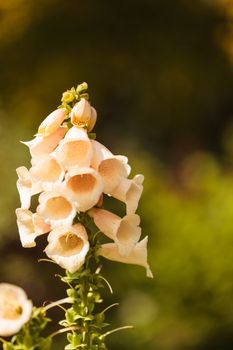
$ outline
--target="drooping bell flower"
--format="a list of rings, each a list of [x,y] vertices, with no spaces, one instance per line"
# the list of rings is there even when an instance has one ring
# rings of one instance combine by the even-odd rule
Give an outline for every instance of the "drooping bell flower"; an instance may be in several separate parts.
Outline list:
[[[61,125],[65,119],[66,117],[66,109],[64,108],[60,108],[58,109],[57,109],[51,113],[43,120],[38,129],[38,131],[37,135],[42,136],[47,136],[55,132]]]
[[[117,244],[115,243],[107,243],[102,245],[99,250],[98,254],[110,260],[124,263],[129,264],[133,264],[145,267],[146,269],[147,277],[153,278],[153,275],[151,270],[147,261],[147,247],[148,237],[145,237],[145,238],[136,244],[132,250],[129,255],[124,257],[120,255]]]
[[[17,223],[21,242],[23,247],[26,248],[30,248],[36,246],[35,239],[39,236],[50,231],[50,226],[44,222],[42,218],[37,214],[39,213],[32,213],[30,210],[18,208],[17,210],[16,208]]]
[[[94,169],[98,171],[102,178],[104,183],[104,192],[108,194],[112,192],[120,183],[123,178],[127,178],[131,170],[130,166],[128,165],[128,161],[127,157],[119,155],[113,155],[104,145],[94,140],[92,142],[94,153],[92,160],[91,165]]]
[[[87,128],[88,131],[91,131],[93,129],[96,122],[97,116],[96,110],[94,109],[86,99],[82,98],[81,99],[81,100],[75,104],[76,105],[72,108],[71,115],[71,123],[75,126],[79,128]]]
[[[29,321],[32,311],[32,304],[30,300],[28,300],[27,296],[23,289],[17,286],[11,284],[5,283],[0,283],[0,336],[11,336],[17,333],[23,326],[23,325]]]
[[[90,168],[77,168],[73,169],[66,174],[65,188],[64,190],[67,194],[75,203],[77,210],[83,212],[88,210],[97,204],[103,191],[103,182],[101,177],[94,169]]]
[[[78,224],[71,226],[64,226],[58,227],[51,231],[47,238],[49,243],[45,249],[45,253],[46,253],[48,257],[55,261],[58,265],[72,273],[76,272],[83,264],[85,260],[86,255],[89,249],[89,245],[88,238],[86,230],[84,226],[80,224]]]
[[[41,188],[39,184],[32,181],[31,175],[29,171],[26,167],[22,166],[23,167],[18,167],[16,170],[18,177],[17,183],[16,183],[20,198],[21,206],[21,208],[27,209],[30,207],[31,201],[31,196],[40,192],[41,192]]]
[[[47,191],[40,194],[39,199],[39,204],[37,208],[38,213],[44,220],[48,224],[53,228],[60,226],[68,225],[72,225],[73,220],[76,215],[76,210],[73,203],[60,191]]]
[[[93,152],[92,145],[90,140],[85,129],[81,128],[72,127],[67,133],[64,139],[60,143],[58,147],[55,152],[56,157],[67,170],[73,167],[89,167],[91,160]]]
[[[90,214],[93,218],[94,222],[101,232],[113,240],[114,240],[118,248],[119,254],[124,257],[128,256],[135,246],[135,244],[139,241],[141,233],[141,228],[139,227],[140,221],[140,217],[135,214],[131,214],[127,215],[122,218],[106,210],[95,208],[91,210]]]
[[[123,178],[119,185],[110,193],[113,197],[125,203],[126,205],[126,210],[127,214],[134,214],[137,209],[139,200],[141,196],[143,190],[143,186],[144,176],[142,175],[137,175],[132,179],[127,179]]]

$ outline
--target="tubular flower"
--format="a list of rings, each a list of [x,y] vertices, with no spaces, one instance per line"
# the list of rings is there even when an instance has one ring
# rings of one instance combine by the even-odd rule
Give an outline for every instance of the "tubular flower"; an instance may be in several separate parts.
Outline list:
[[[136,244],[128,256],[121,256],[119,253],[118,248],[116,243],[111,243],[103,244],[99,250],[98,254],[110,260],[115,261],[116,261],[128,264],[134,264],[142,266],[146,268],[147,277],[153,278],[153,275],[151,270],[147,261],[147,247],[148,237],[145,237],[145,238]]]
[[[85,260],[86,255],[89,249],[89,245],[88,238],[86,230],[84,226],[80,224],[77,224],[73,226],[65,226],[59,227],[51,231],[47,238],[49,243],[45,249],[46,255],[57,263],[57,264],[66,269],[71,273],[76,272],[83,264]]]
[[[45,157],[39,160],[31,167],[30,172],[33,181],[40,185],[43,190],[53,190],[56,185],[62,182],[65,172],[63,169],[62,165],[52,156],[45,156]]]
[[[96,225],[105,235],[114,240],[118,248],[119,254],[123,257],[127,257],[133,249],[135,245],[139,240],[141,235],[141,229],[139,226],[140,222],[140,218],[138,215],[134,214],[127,215],[122,218],[106,210],[102,209],[93,209],[90,214],[93,218]]]
[[[94,169],[90,168],[79,168],[73,169],[67,173],[66,177],[65,186],[65,190],[67,194],[75,203],[77,210],[83,212],[88,210],[97,204],[102,193],[103,189],[103,182],[101,177]]]
[[[26,167],[22,166],[23,167],[18,167],[16,170],[18,177],[17,183],[16,183],[20,198],[21,206],[22,208],[27,209],[30,207],[31,201],[31,196],[40,192],[41,192],[41,190],[40,186],[32,181],[31,175],[29,171]]]
[[[37,158],[42,157],[49,154],[54,151],[60,141],[64,136],[67,131],[67,127],[66,126],[62,126],[55,130],[57,131],[52,133],[47,136],[36,136],[33,140],[25,142],[21,142],[24,144],[29,148],[31,156]]]
[[[96,141],[92,141],[93,148],[94,150],[94,154],[92,159],[91,166],[99,172],[103,180],[104,184],[104,192],[108,194],[112,191],[118,186],[122,179],[127,177],[131,170],[130,166],[128,165],[128,161],[127,157],[118,155],[118,156],[113,155],[107,148],[100,143]]]
[[[44,222],[40,216],[36,213],[33,214],[30,210],[18,208],[17,210],[16,208],[17,223],[21,242],[23,247],[28,248],[30,248],[36,246],[35,239],[37,237],[41,235],[50,231],[50,226]]]
[[[42,193],[39,197],[39,205],[37,209],[38,214],[53,228],[60,226],[67,225],[72,225],[73,220],[76,215],[76,211],[73,204],[62,192],[58,191],[47,191]]]
[[[58,147],[55,152],[56,158],[63,164],[66,169],[69,169],[73,167],[88,167],[90,164],[93,152],[91,143],[85,130],[81,128],[72,127],[67,133],[64,139],[60,143]]]
[[[27,296],[23,289],[17,286],[11,284],[5,283],[0,283],[0,336],[10,336],[15,334],[22,328],[24,324],[28,322],[32,312],[32,303],[27,298]]]
[[[55,132],[61,125],[65,119],[66,117],[66,112],[65,108],[59,108],[48,115],[39,126],[37,135],[42,136],[47,136]]]
[[[132,180],[123,178],[119,185],[111,192],[111,195],[115,198],[119,200],[124,202],[126,205],[126,210],[127,214],[132,214],[133,212],[134,214],[137,209],[139,200],[141,196],[143,190],[143,186],[142,184],[144,180],[144,176],[142,175],[136,175]]]

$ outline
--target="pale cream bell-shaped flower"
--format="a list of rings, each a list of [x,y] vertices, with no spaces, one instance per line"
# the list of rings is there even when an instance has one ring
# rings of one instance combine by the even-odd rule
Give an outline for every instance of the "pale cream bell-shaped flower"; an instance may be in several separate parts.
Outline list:
[[[96,225],[100,230],[103,233],[110,238],[114,240],[117,245],[118,249],[120,255],[124,257],[129,255],[135,245],[139,241],[141,234],[141,228],[139,227],[140,221],[140,217],[135,214],[131,214],[127,215],[122,218],[106,210],[94,208],[90,211],[90,215],[93,219]]]
[[[83,212],[88,210],[97,204],[103,191],[103,182],[101,177],[94,169],[90,168],[77,168],[71,170],[66,174],[66,178],[64,190],[71,199],[75,201],[75,205],[78,211],[82,211]]]
[[[25,142],[20,141],[28,147],[29,147],[30,153],[32,157],[37,158],[44,157],[44,156],[49,154],[54,151],[60,141],[64,136],[66,133],[68,129],[66,126],[61,126],[52,133],[47,136],[36,136],[33,140]]]
[[[82,99],[73,106],[71,113],[71,123],[75,126],[79,128],[87,127],[90,121],[92,112],[90,103],[85,99],[84,98],[80,98]]]
[[[0,336],[6,337],[11,336],[19,332],[23,325],[29,321],[32,311],[32,304],[30,300],[28,300],[27,296],[23,289],[17,286],[11,284],[5,283],[0,283]]]
[[[57,184],[61,183],[64,177],[65,173],[63,167],[54,156],[49,155],[44,157],[45,158],[41,158],[34,163],[30,170],[31,178],[32,176],[33,181],[40,185],[43,190],[53,190],[56,186]]]
[[[66,117],[66,109],[64,108],[59,108],[48,115],[39,126],[37,135],[40,136],[47,136],[55,132],[61,125],[65,119]]]
[[[41,193],[39,197],[39,204],[37,208],[37,213],[43,218],[46,223],[50,225],[52,229],[59,226],[66,225],[71,225],[76,214],[76,210],[73,203],[60,191],[46,191]]]
[[[37,237],[41,235],[50,231],[50,226],[44,222],[42,218],[36,213],[32,213],[30,210],[18,208],[17,210],[16,208],[17,223],[21,242],[23,247],[26,248],[30,248],[36,246],[35,239]]]
[[[110,260],[124,263],[129,264],[133,264],[142,266],[146,268],[147,277],[153,278],[153,275],[151,270],[147,261],[147,247],[148,237],[145,237],[145,238],[136,244],[128,256],[121,256],[119,252],[118,247],[116,243],[111,243],[103,244],[100,248],[98,252],[98,255],[100,255]]]
[[[58,147],[54,153],[56,157],[63,165],[67,169],[74,167],[89,167],[91,160],[93,152],[91,142],[89,138],[85,129],[81,128],[72,127],[67,133],[64,139],[60,143]]]
[[[103,145],[97,141],[93,140],[92,141],[94,152],[91,164],[92,167],[99,172],[104,182],[104,193],[108,194],[112,191],[118,186],[122,179],[127,177],[130,173],[131,169],[129,165],[128,166],[128,161],[127,157],[119,155],[114,155]]]
[[[144,176],[142,175],[137,175],[132,179],[128,179],[122,178],[121,182],[120,183],[110,194],[110,195],[126,204],[126,210],[127,214],[134,214],[137,209],[139,200],[141,196],[143,190],[143,186]]]
[[[76,272],[83,264],[85,260],[86,255],[89,249],[89,245],[88,238],[86,230],[84,226],[80,224],[77,224],[72,226],[63,226],[55,228],[48,236],[48,241],[49,243],[45,249],[45,253],[46,253],[48,257],[55,261],[58,265],[72,273]]]
[[[30,207],[31,201],[31,196],[40,192],[41,192],[41,188],[39,184],[32,181],[31,175],[29,171],[26,167],[22,166],[23,167],[18,167],[16,170],[18,177],[17,183],[16,183],[20,198],[21,206],[22,208],[27,209]]]

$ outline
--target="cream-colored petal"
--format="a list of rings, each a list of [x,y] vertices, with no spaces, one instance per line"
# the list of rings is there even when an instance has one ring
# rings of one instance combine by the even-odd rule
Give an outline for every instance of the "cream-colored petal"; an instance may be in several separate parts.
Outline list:
[[[53,228],[64,225],[71,225],[76,214],[76,210],[73,203],[61,192],[55,191],[47,191],[42,193],[39,197],[39,204],[37,208],[37,212],[44,220],[48,224]]]
[[[88,238],[86,230],[84,226],[80,224],[77,224],[73,226],[65,226],[56,228],[49,234],[48,239],[49,244],[46,246],[45,252],[49,258],[55,261],[58,265],[72,273],[76,272],[83,264],[85,260],[86,255],[89,249],[89,245]]]
[[[46,224],[38,214],[34,214],[30,211],[26,209],[24,209],[18,208],[17,210],[16,208],[17,223],[21,242],[23,247],[26,248],[30,248],[36,246],[35,239],[37,236],[41,235],[50,231],[50,226]]]
[[[73,169],[66,174],[65,189],[66,193],[75,201],[75,204],[78,211],[87,211],[98,203],[99,199],[102,194],[103,190],[103,182],[101,177],[94,169],[90,168],[79,168],[77,169]]]
[[[97,141],[93,140],[92,143],[94,150],[94,154],[92,159],[91,166],[99,172],[103,179],[104,185],[104,192],[108,194],[116,188],[119,184],[122,178],[126,178],[129,174],[131,169],[127,163],[128,161],[127,157],[118,155],[116,156],[111,153],[108,149]]]
[[[81,127],[87,127],[91,118],[91,106],[89,102],[85,99],[82,98],[79,102],[76,103],[71,112],[71,123],[75,126],[80,128]]]
[[[115,198],[119,200],[124,202],[126,204],[126,208],[127,214],[134,214],[137,209],[139,200],[141,196],[143,190],[143,186],[142,184],[144,179],[144,175],[136,175],[132,180],[123,178],[122,179],[120,183],[110,194]]]
[[[133,264],[145,267],[147,273],[147,277],[153,278],[153,275],[151,270],[147,261],[147,247],[148,237],[145,237],[143,240],[137,243],[131,252],[127,257],[124,257],[119,254],[118,247],[116,243],[111,243],[103,244],[99,250],[98,254],[110,260],[129,264]]]
[[[46,156],[38,161],[31,167],[30,172],[33,181],[38,183],[44,191],[45,190],[53,190],[56,185],[60,183],[63,180],[65,172],[61,164],[52,156]]]
[[[55,152],[56,157],[63,165],[67,169],[74,167],[88,167],[90,164],[93,152],[92,145],[84,129],[80,128],[72,127],[68,132],[65,138],[60,143],[58,147]]]
[[[62,126],[55,130],[56,131],[51,134],[47,136],[36,136],[33,140],[26,142],[21,142],[24,144],[29,147],[30,152],[32,157],[38,158],[49,154],[53,152],[62,138],[63,138],[68,129],[67,128],[66,126]]]
[[[93,208],[89,213],[90,215],[93,219],[95,223],[95,224],[99,229],[101,231],[107,236],[115,241],[117,232],[121,223],[121,218],[118,216],[106,210],[102,209]]]
[[[141,229],[139,226],[140,222],[140,218],[138,215],[134,214],[127,215],[122,218],[106,210],[94,208],[90,211],[90,215],[93,219],[96,225],[105,235],[114,240],[118,247],[119,253],[120,255],[125,256],[129,255],[135,245],[139,240],[141,233]]]
[[[21,206],[22,208],[27,209],[30,207],[31,201],[31,196],[40,192],[41,192],[41,188],[40,188],[39,184],[33,182],[29,170],[25,167],[23,166],[16,169],[16,170],[18,177],[17,183],[16,183],[20,198]]]
[[[29,321],[32,311],[32,305],[31,301],[27,299],[27,296],[23,289],[17,286],[11,284],[5,283],[0,283],[0,336],[6,337],[11,336],[17,333],[23,326],[23,325]]]
[[[92,131],[96,123],[97,119],[97,113],[94,107],[91,107],[91,116],[89,121],[87,127],[88,132]]]
[[[41,136],[47,136],[53,133],[59,128],[66,117],[66,109],[64,108],[59,108],[48,115],[43,121],[40,125],[38,129],[38,135]]]

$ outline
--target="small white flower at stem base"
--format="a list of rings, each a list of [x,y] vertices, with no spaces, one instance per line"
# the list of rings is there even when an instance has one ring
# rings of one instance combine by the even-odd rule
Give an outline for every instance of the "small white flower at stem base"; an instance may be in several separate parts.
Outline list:
[[[11,336],[17,333],[23,326],[23,325],[29,321],[32,311],[32,304],[30,300],[28,300],[27,296],[23,289],[17,286],[11,284],[5,283],[0,283],[0,336]]]
[[[71,273],[75,272],[84,264],[86,255],[89,249],[89,245],[88,238],[86,230],[84,226],[80,224],[75,224],[77,225],[69,226],[57,227],[56,229],[52,230],[48,236],[48,241],[49,243],[45,249],[45,252],[49,258],[50,258],[63,268],[67,270]]]
[[[76,214],[76,210],[73,204],[62,192],[58,191],[47,191],[42,193],[39,197],[39,204],[37,208],[37,212],[44,220],[47,223],[53,228],[64,225],[71,225]]]
[[[30,210],[18,208],[17,210],[16,208],[17,223],[21,242],[23,247],[26,248],[30,248],[36,246],[35,239],[37,237],[50,231],[50,226],[44,222],[40,216],[36,213],[33,214]]]
[[[136,214],[131,214],[127,215],[122,218],[106,210],[94,208],[89,213],[93,219],[96,225],[100,230],[103,233],[110,238],[114,240],[117,245],[118,249],[120,255],[124,257],[128,256],[135,246],[135,244],[139,241],[141,234],[141,228],[139,227],[140,221],[140,217]]]
[[[60,126],[56,131],[51,134],[47,136],[36,136],[33,140],[25,142],[20,141],[28,147],[29,147],[30,152],[31,156],[35,158],[39,158],[49,154],[54,151],[60,141],[64,136],[67,131],[68,130],[66,126]]]
[[[39,183],[42,189],[45,190],[53,190],[56,185],[60,183],[63,180],[65,172],[62,166],[61,165],[54,157],[50,156],[44,156],[46,157],[35,162],[35,164],[31,167],[30,172],[33,181]]]
[[[64,139],[60,143],[58,147],[54,153],[56,158],[61,162],[66,169],[70,169],[70,168],[79,166],[80,167],[89,167],[93,153],[92,145],[90,140],[85,129],[80,128],[72,127],[67,133]]]
[[[35,194],[37,194],[42,191],[41,190],[40,185],[33,182],[29,171],[26,167],[22,166],[23,167],[18,167],[16,170],[18,177],[17,183],[16,183],[20,198],[21,206],[22,208],[27,209],[30,207],[31,201],[31,196]]]
[[[64,108],[59,108],[48,115],[39,126],[37,135],[40,136],[47,136],[55,132],[61,125],[65,119],[66,117],[66,109]]]
[[[98,252],[98,255],[105,257],[107,259],[128,264],[133,264],[145,267],[146,269],[147,277],[153,278],[153,275],[151,270],[147,261],[147,247],[148,237],[145,237],[144,239],[136,244],[130,254],[126,257],[121,256],[119,253],[118,248],[116,243],[111,243],[103,244],[100,248]]]
[[[130,173],[131,169],[127,163],[128,161],[127,157],[119,155],[115,156],[104,146],[100,143],[92,139],[93,150],[94,148],[94,153],[91,164],[92,167],[99,172],[102,177],[104,184],[104,193],[108,194],[112,191],[118,186],[122,179],[127,177]]]
[[[90,168],[76,168],[78,169],[73,169],[66,174],[65,188],[64,190],[71,199],[75,201],[75,205],[78,211],[87,211],[98,203],[100,197],[103,191],[103,182],[101,177],[94,169]]]
[[[110,195],[126,204],[126,210],[127,214],[132,214],[133,212],[134,214],[137,209],[139,200],[141,196],[143,190],[143,186],[142,184],[144,180],[144,176],[140,174],[141,175],[137,175],[132,179],[125,179],[123,178],[118,187],[113,190],[110,194]]]

